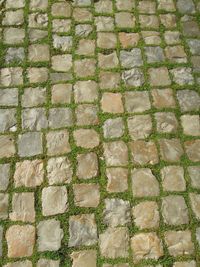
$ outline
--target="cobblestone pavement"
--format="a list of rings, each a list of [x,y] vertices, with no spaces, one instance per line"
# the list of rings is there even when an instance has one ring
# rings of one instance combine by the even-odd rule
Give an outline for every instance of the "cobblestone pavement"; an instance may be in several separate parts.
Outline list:
[[[200,121],[199,117],[200,103],[200,2],[196,0],[78,0],[71,1],[41,0],[0,0],[1,19],[0,70],[0,266],[9,267],[200,267]]]

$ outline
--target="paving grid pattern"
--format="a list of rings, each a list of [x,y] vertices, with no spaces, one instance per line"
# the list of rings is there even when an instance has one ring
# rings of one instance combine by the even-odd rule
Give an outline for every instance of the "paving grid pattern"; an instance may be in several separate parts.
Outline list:
[[[200,267],[200,122],[199,118],[200,98],[200,2],[196,0],[76,0],[72,1],[40,0],[0,0],[0,6],[0,185],[0,267],[133,267]]]

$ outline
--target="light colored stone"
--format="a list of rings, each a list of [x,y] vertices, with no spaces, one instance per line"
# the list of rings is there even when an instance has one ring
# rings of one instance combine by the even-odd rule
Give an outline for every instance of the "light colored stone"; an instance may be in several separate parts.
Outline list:
[[[157,16],[155,15],[139,15],[139,21],[142,29],[145,28],[151,28],[157,30],[159,29],[159,21]]]
[[[161,21],[161,24],[167,28],[171,29],[176,27],[177,23],[177,20],[176,15],[168,13],[169,14],[162,14],[159,16]]]
[[[78,103],[87,102],[91,103],[98,99],[97,83],[96,82],[91,80],[86,80],[88,81],[77,81],[74,86],[74,94],[75,102]]]
[[[159,141],[161,156],[163,160],[170,162],[175,162],[180,161],[181,157],[184,153],[182,146],[179,139],[173,138],[171,139],[160,139]]]
[[[6,3],[6,7],[7,9],[12,8],[23,8],[25,5],[25,0],[16,0],[14,3],[13,0],[7,0]]]
[[[151,105],[148,91],[136,91],[132,92],[125,92],[124,99],[125,97],[125,107],[128,113],[132,113],[143,112],[149,110],[151,107]]]
[[[155,113],[155,117],[157,126],[157,131],[160,133],[176,133],[178,129],[178,122],[174,113],[172,112],[157,112],[159,113]]]
[[[110,0],[98,0],[100,1],[96,2],[94,6],[95,6],[95,11],[99,13],[112,13],[113,11],[113,2]]]
[[[144,41],[146,45],[159,45],[161,44],[161,40],[160,33],[156,31],[142,31],[141,34],[142,32],[142,36]]]
[[[162,67],[158,68],[150,68],[148,71],[150,78],[149,78],[151,86],[169,86],[171,83],[168,70],[166,67]]]
[[[65,213],[68,208],[68,202],[67,204],[68,199],[67,190],[65,186],[50,186],[52,187],[47,187],[43,188],[42,193],[42,210],[43,216],[47,216],[59,214]]]
[[[191,90],[185,89],[187,90],[178,90],[177,93],[177,97],[181,111],[183,112],[192,111],[198,111],[200,107],[200,97],[198,93],[199,92],[193,91],[195,90]]]
[[[76,124],[80,126],[91,125],[97,125],[99,124],[98,113],[98,107],[95,106],[97,105],[87,104],[82,104],[77,107],[75,111],[76,119]]]
[[[32,28],[28,29],[29,38],[31,42],[33,42],[44,39],[48,34],[48,32],[44,30],[36,29],[30,29]]]
[[[39,259],[39,261],[37,263],[37,267],[59,267],[60,265],[60,260],[55,260],[43,259]]]
[[[10,157],[14,156],[15,152],[15,150],[14,137],[11,135],[4,135],[0,136],[0,158],[9,157]]]
[[[34,87],[36,88],[25,88],[22,96],[21,103],[22,107],[27,107],[25,108],[32,107],[44,104],[46,101],[47,92],[46,94],[46,88],[38,87]]]
[[[168,89],[168,88],[166,89],[153,89],[151,92],[153,99],[153,106],[154,106],[159,109],[162,108],[166,108],[175,107],[176,105],[175,99],[174,98],[172,89]]]
[[[53,19],[52,22],[52,31],[56,33],[66,33],[70,31],[71,29],[71,20],[69,19]]]
[[[137,68],[132,68],[132,69],[124,71],[122,74],[122,79],[124,82],[126,86],[137,87],[139,87],[143,85],[145,81],[144,79],[144,75],[141,69]]]
[[[70,54],[66,54],[64,55],[58,55],[54,56],[51,58],[52,62],[52,69],[56,71],[60,71],[65,72],[70,71],[72,67],[72,56]]]
[[[200,166],[189,166],[188,168],[188,172],[191,182],[192,187],[197,188],[199,189],[200,187]]]
[[[115,34],[114,33],[98,32],[97,35],[97,45],[99,48],[106,49],[114,49],[116,47],[117,43],[117,39]]]
[[[29,55],[28,56],[29,61],[36,62],[45,61],[49,61],[50,57],[49,45],[41,44],[32,44],[34,45],[30,45],[28,51]]]
[[[196,267],[197,266],[195,261],[193,260],[194,261],[189,261],[179,262],[175,262],[173,266],[174,267]]]
[[[14,108],[10,109],[0,109],[0,132],[5,132],[9,131],[13,132],[17,130],[17,126],[16,113],[16,109]]]
[[[9,194],[4,193],[0,193],[0,219],[3,220],[7,219],[8,218],[8,214],[9,200]]]
[[[130,51],[128,51],[124,50],[120,51],[120,60],[122,67],[126,68],[130,68],[137,67],[142,65],[142,59],[141,50],[138,48],[134,48]]]
[[[8,184],[9,186],[10,172],[10,167],[11,167],[10,163],[3,163],[5,164],[0,164],[0,191],[3,191],[7,190]]]
[[[122,48],[127,49],[125,48],[133,47],[137,45],[140,38],[140,37],[138,33],[132,33],[120,32],[119,34],[119,38]],[[124,0],[123,3],[125,3]]]
[[[22,68],[20,67],[11,67],[9,68],[1,68],[0,73],[0,85],[8,87],[9,86],[13,86],[22,85],[23,83]]]
[[[128,149],[126,144],[122,141],[115,141],[106,143],[103,144],[104,152],[104,156],[106,163],[107,166],[126,166],[128,163]]]
[[[195,237],[196,235],[196,239],[199,245],[200,245],[200,228],[199,226],[196,230],[196,234]]]
[[[80,37],[86,37],[91,33],[93,29],[92,25],[88,24],[78,24],[77,26],[76,24],[75,31],[76,35]]]
[[[27,108],[22,111],[21,120],[22,118],[22,129],[24,130],[35,131],[39,131],[48,127],[48,122],[46,114],[46,110],[43,108]]]
[[[56,108],[51,108],[49,111],[49,126],[50,128],[55,129],[65,127],[69,127],[73,125],[72,111],[71,108],[65,107],[60,107]]]
[[[192,75],[192,69],[187,67],[177,67],[179,68],[175,68],[171,70],[170,71],[170,72],[172,76],[173,81],[177,84],[182,86],[185,85],[190,85],[194,84],[194,79]]]
[[[6,28],[3,33],[4,35],[4,43],[7,44],[19,44],[23,43],[25,36],[25,30],[20,28],[8,27],[10,28]]]
[[[128,171],[127,169],[118,167],[119,168],[107,168],[106,171],[106,176],[108,180],[107,183],[107,191],[111,193],[118,192],[125,192],[128,188]]]
[[[73,16],[76,22],[83,22],[92,21],[93,16],[89,9],[90,8],[81,8],[77,7],[73,9]]]
[[[62,130],[58,131],[52,131],[48,132],[46,136],[47,148],[47,154],[49,155],[53,155],[60,154],[69,153],[71,150],[69,142],[69,134],[67,130]]]
[[[168,12],[172,12],[176,10],[175,5],[173,1],[174,0],[158,0],[158,9],[160,10],[164,10]]]
[[[200,135],[200,117],[197,115],[185,115],[181,116],[181,121],[183,129],[183,133],[187,135],[198,136]]]
[[[34,246],[35,242],[35,227],[31,225],[12,225],[14,226],[10,226],[6,232],[6,239],[8,247],[8,257],[11,258],[15,258],[28,257],[32,255],[33,253]]]
[[[97,252],[94,250],[84,250],[80,251],[72,252],[70,256],[73,261],[72,267],[96,267],[97,256]]]
[[[47,13],[40,13],[37,12],[29,14],[29,19],[28,24],[30,28],[44,28],[48,26],[48,17]]]
[[[60,36],[56,34],[54,34],[53,37],[53,44],[54,48],[59,49],[61,49],[63,52],[70,51],[72,47],[72,37],[70,36]]]
[[[74,197],[74,201],[76,206],[83,207],[96,207],[99,205],[100,199],[99,185],[95,184],[75,184],[73,185]]]
[[[98,53],[98,64],[100,68],[105,69],[110,68],[108,69],[113,68],[117,68],[119,64],[119,60],[118,59],[117,54],[115,51],[109,54],[106,54]]]
[[[166,191],[185,191],[186,189],[186,183],[184,179],[184,171],[183,167],[177,166],[166,166],[161,169],[161,173],[163,190]]]
[[[79,42],[76,52],[79,55],[91,56],[94,55],[95,51],[95,44],[94,40],[83,39],[82,38]]]
[[[158,196],[159,194],[159,184],[156,178],[152,173],[151,169],[147,168],[142,168],[140,169],[133,169],[132,172],[131,176],[132,178],[132,192],[134,197],[145,197]]]
[[[177,3],[177,7],[179,12],[183,14],[193,14],[195,11],[195,6],[193,2],[193,0],[178,0]]]
[[[24,9],[19,9],[15,11],[9,11],[5,12],[4,17],[2,23],[2,25],[10,26],[12,25],[16,26],[17,25],[22,25],[24,21],[23,10]]]
[[[152,232],[148,233],[140,233],[133,236],[131,240],[131,246],[133,253],[133,259],[135,263],[136,263],[142,260],[152,259],[157,260],[164,255],[162,242],[156,233]]]
[[[35,159],[37,160],[27,160],[19,162],[16,163],[16,166],[14,175],[14,179],[15,187],[25,186],[26,187],[34,187],[39,186],[42,184],[44,175],[43,162],[43,160]]]
[[[180,43],[180,32],[176,31],[166,31],[164,35],[165,41],[168,45],[176,44]]]
[[[4,267],[32,267],[32,262],[28,260],[23,260],[25,261],[20,261],[10,262],[5,265],[2,266]]]
[[[104,93],[101,100],[101,107],[103,112],[112,113],[123,113],[124,109],[123,107],[122,96],[120,93]]]
[[[50,219],[48,220],[40,221],[38,225],[37,226],[37,234],[38,238],[37,240],[38,246],[38,250],[39,252],[48,251],[55,251],[59,250],[61,246],[61,242],[64,235],[64,233],[61,227],[60,226],[60,221],[59,221],[55,219]]]
[[[129,253],[128,254],[129,246],[129,237],[128,228],[126,227],[120,227],[114,228],[110,227],[105,231],[99,235],[99,240],[100,252],[102,256],[106,258],[110,258],[114,259],[119,257],[124,258],[128,257]]]
[[[74,131],[74,138],[77,146],[79,146],[83,148],[87,148],[87,149],[96,147],[98,146],[100,141],[99,138],[99,134],[93,129],[79,129]]]
[[[1,89],[0,92],[0,105],[3,106],[17,106],[18,104],[18,89],[16,88],[11,88],[9,89]]]
[[[13,221],[33,222],[35,221],[35,204],[34,193],[29,192],[26,192],[22,193],[14,193],[12,197],[12,211],[9,215],[10,219]]]
[[[79,179],[89,179],[93,177],[96,177],[98,173],[98,160],[97,155],[93,152],[89,152],[91,153],[82,154],[78,154],[77,157],[77,175]],[[89,168],[87,167],[90,166]]]
[[[200,194],[195,193],[191,193],[189,194],[190,198],[191,205],[193,212],[198,220],[200,219]]]
[[[70,17],[71,13],[71,7],[70,3],[66,2],[56,2],[58,3],[54,3],[51,8],[51,12],[53,16],[57,16],[60,17],[58,16],[65,17]]]
[[[28,132],[26,133],[25,133],[18,135],[18,142],[17,140],[18,148],[18,153],[20,157],[32,156],[40,154],[42,154],[43,150],[42,143],[42,134],[39,132]]]
[[[151,116],[149,115],[134,115],[136,116],[129,117],[127,121],[128,125],[128,128],[129,134],[133,140],[144,139],[150,135],[152,131],[152,123]]]
[[[48,69],[44,67],[37,67],[39,68],[34,67],[32,68],[28,68],[27,73],[28,73],[27,75],[30,83],[39,83],[46,82],[48,78]]]
[[[107,119],[104,123],[103,127],[104,135],[105,138],[117,138],[121,137],[124,133],[125,128],[123,120],[121,117],[117,117],[119,118],[109,119]]]
[[[133,28],[135,25],[135,19],[131,13],[122,11],[120,12],[115,13],[115,23],[117,27],[122,28]]]
[[[30,3],[30,9],[33,10],[39,10],[37,9],[42,10],[46,10],[48,6],[48,0],[31,0]]]
[[[147,62],[150,63],[163,62],[165,59],[164,52],[163,54],[163,49],[159,46],[154,46],[156,47],[150,46],[149,47],[145,47],[145,53],[147,58]]]
[[[75,61],[74,64],[74,71],[77,77],[81,77],[82,78],[90,76],[88,77],[90,77],[95,75],[96,61],[95,59],[91,58],[92,59],[86,58],[82,59],[80,59]]]
[[[52,86],[51,97],[52,104],[69,104],[71,103],[72,93],[72,85],[70,84],[57,84]]]
[[[120,74],[115,72],[111,72],[107,71],[108,72],[101,71],[99,75],[99,79],[100,81],[99,85],[102,90],[106,89],[109,90],[118,88],[120,85]]]
[[[198,139],[196,140],[186,141],[184,144],[186,153],[189,159],[194,162],[199,162],[200,160],[200,139]]]
[[[114,29],[114,19],[112,17],[102,16],[97,16],[99,17],[95,17],[95,23],[97,32],[99,32],[104,31],[102,32],[113,31]]]

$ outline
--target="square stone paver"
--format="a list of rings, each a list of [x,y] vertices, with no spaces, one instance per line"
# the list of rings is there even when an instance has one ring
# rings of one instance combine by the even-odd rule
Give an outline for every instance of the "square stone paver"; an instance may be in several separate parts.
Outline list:
[[[107,168],[106,171],[106,175],[108,180],[107,183],[107,191],[111,193],[118,192],[125,192],[128,188],[128,170],[124,168],[118,167],[114,168]]]
[[[73,261],[73,263],[72,267],[80,267],[78,266],[85,267],[96,267],[97,256],[97,252],[94,250],[82,250],[84,251],[80,251],[72,252],[70,256]]]
[[[28,132],[18,136],[18,153],[20,157],[31,156],[42,154],[43,150],[42,145],[42,134],[39,132]]]
[[[99,185],[93,184],[74,184],[73,187],[74,197],[75,205],[81,207],[97,207],[100,201],[100,198]]]

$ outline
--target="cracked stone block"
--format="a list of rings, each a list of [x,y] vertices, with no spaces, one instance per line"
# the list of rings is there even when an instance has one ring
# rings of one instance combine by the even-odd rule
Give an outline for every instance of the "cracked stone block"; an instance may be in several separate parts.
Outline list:
[[[191,14],[195,13],[195,6],[193,0],[179,0],[177,1],[177,5],[178,11],[182,14]]]
[[[29,14],[28,23],[29,27],[32,28],[44,28],[48,26],[48,17],[47,13],[40,13],[37,12]]]
[[[66,33],[70,31],[71,29],[71,20],[69,19],[53,19],[52,22],[52,31],[55,33]]]
[[[117,198],[114,198],[110,199],[105,199],[105,207],[103,211],[103,223],[111,227],[116,227],[116,226],[129,224],[131,221],[130,205],[129,201],[125,201],[121,199]]]
[[[56,16],[60,17],[58,16],[65,17],[70,17],[71,15],[71,7],[70,3],[66,2],[56,2],[58,3],[54,3],[51,8],[51,12],[52,16]]]
[[[59,267],[60,265],[60,260],[55,260],[43,259],[39,259],[37,263],[37,267]]]
[[[4,136],[0,136],[0,158],[9,157],[15,156],[14,155],[16,151],[15,150],[14,137],[11,135],[2,135]]]
[[[186,231],[169,231],[165,232],[165,241],[167,245],[167,249],[168,249],[170,255],[175,257],[185,255],[189,255],[193,253],[194,251],[194,245],[191,238],[191,232],[188,230],[184,230]]]
[[[23,8],[25,5],[25,0],[16,0],[14,3],[13,0],[7,0],[6,3],[6,9],[13,8]]]
[[[200,107],[200,97],[198,93],[199,92],[193,91],[195,90],[191,90],[185,89],[187,90],[178,90],[177,93],[177,97],[180,107],[180,108],[182,112],[193,111],[198,111]]]
[[[48,7],[48,0],[30,0],[30,10],[40,10],[45,11]]]
[[[30,42],[33,42],[41,40],[45,38],[46,36],[47,38],[48,33],[47,31],[38,29],[30,29],[32,28],[28,29],[28,31]]]
[[[60,154],[69,153],[71,150],[69,142],[69,134],[67,130],[62,130],[58,131],[54,131],[48,132],[46,136],[47,144],[47,154],[49,155],[53,155]]]
[[[187,55],[184,50],[183,46],[177,45],[179,46],[167,46],[165,49],[166,58],[172,63],[187,63]]]
[[[20,261],[10,262],[5,265],[2,266],[4,267],[32,267],[32,262],[28,260],[23,260],[25,261]]]
[[[52,86],[51,94],[51,98],[52,104],[69,104],[71,103],[72,93],[72,85],[70,84],[57,84]]]
[[[42,143],[42,133],[38,132],[28,132],[26,133],[25,133],[18,135],[18,139],[17,143],[18,147],[18,154],[20,157],[33,156],[37,155],[42,154],[43,150]]]
[[[125,101],[125,107],[127,111],[127,112],[131,113],[142,112],[149,110],[151,107],[151,105],[148,91],[142,91],[128,92],[126,91],[124,95]]]
[[[200,117],[197,115],[183,115],[179,118],[181,118],[181,122],[183,130],[183,133],[187,135],[195,136],[199,136],[200,134]]]
[[[6,63],[16,62],[16,61],[20,62],[24,60],[25,59],[25,55],[24,48],[21,47],[17,48],[11,47],[9,48],[8,48],[5,59]]]
[[[151,68],[148,70],[149,78],[149,79],[151,86],[168,86],[172,83],[171,82],[169,75],[169,72],[167,68],[165,67],[161,67],[159,68]]]
[[[78,44],[77,51],[76,49],[76,54],[80,55],[89,56],[90,56],[94,55],[95,51],[95,44],[94,40],[82,39],[81,39]]]
[[[95,245],[97,242],[97,227],[94,214],[82,214],[78,215],[70,216],[69,221],[69,232],[70,236],[68,246],[71,247],[88,246]]]
[[[128,228],[126,227],[118,227],[116,228],[108,227],[104,232],[99,235],[99,240],[100,252],[103,257],[108,258],[115,259],[121,257],[119,258],[124,258],[128,257],[129,253],[128,254],[129,246],[129,235]]]
[[[77,175],[79,179],[89,179],[93,177],[96,177],[98,173],[98,160],[97,155],[93,152],[89,152],[91,153],[79,154],[77,156]],[[90,166],[90,168],[87,167]]]
[[[128,149],[126,144],[122,141],[115,141],[111,142],[108,142],[103,144],[104,152],[104,156],[106,163],[107,166],[126,166],[128,163]]]
[[[122,11],[121,12],[115,13],[115,23],[117,27],[122,28],[133,28],[135,25],[135,19],[133,15],[131,13]]]
[[[159,10],[163,10],[167,12],[172,12],[176,11],[176,8],[174,3],[173,0],[158,0],[158,8]]]
[[[84,59],[76,60],[74,63],[74,71],[77,77],[84,78],[84,77],[93,76],[95,75],[96,65],[96,60],[94,59],[86,59],[86,58]]]
[[[72,66],[72,56],[69,54],[66,54],[62,55],[56,55],[52,57],[51,56],[52,64],[52,69],[56,71],[66,72],[71,70]]]
[[[0,191],[6,191],[8,187],[9,183],[10,175],[10,163],[3,163],[5,164],[0,164]]]
[[[77,129],[79,130],[75,130],[73,134],[74,135],[74,139],[77,146],[88,149],[93,148],[98,146],[100,142],[99,135],[94,129]]]
[[[153,1],[149,1],[143,0],[139,2],[139,7],[138,5],[139,13],[151,14],[154,14],[156,11],[156,3]]]
[[[88,102],[91,103],[98,99],[98,95],[97,84],[96,82],[91,80],[86,80],[88,81],[77,81],[74,86],[74,98],[76,103]]]
[[[47,95],[46,90],[46,88],[38,87],[34,87],[36,88],[25,88],[22,96],[21,103],[22,107],[27,107],[25,108],[32,107],[45,104]]]
[[[10,86],[14,86],[21,85],[23,84],[23,80],[22,69],[21,67],[12,67],[8,68],[2,68],[0,71],[0,85],[2,86],[6,86],[6,87]]]
[[[125,128],[123,120],[121,117],[117,117],[119,118],[109,119],[108,119],[104,122],[103,127],[104,137],[107,138],[118,138],[122,136],[123,136]]]
[[[188,224],[189,222],[188,209],[185,202],[184,198],[182,196],[178,196],[168,195],[170,196],[163,197],[162,200],[162,213],[164,220],[165,223],[169,225],[175,225]]]
[[[157,260],[164,255],[162,242],[160,238],[158,237],[156,233],[152,232],[148,233],[141,233],[134,235],[131,239],[131,246],[133,253],[133,259],[135,263],[140,262],[138,261],[152,259]]]
[[[115,34],[110,32],[109,33],[105,32],[98,32],[97,35],[97,45],[99,48],[106,49],[115,49],[117,44],[117,38]]]
[[[113,2],[109,0],[99,0],[97,3],[96,1],[94,5],[95,9],[95,12],[102,13],[113,13]]]
[[[199,189],[200,189],[200,166],[189,166],[188,168],[188,172],[191,182],[192,187]]]
[[[50,57],[49,45],[41,44],[32,44],[34,45],[30,45],[28,49],[28,57],[29,61],[35,62],[48,61],[49,61]]]
[[[95,19],[96,31],[98,32],[105,31],[103,32],[108,31],[114,31],[114,19],[112,17],[102,16],[97,16],[99,17],[95,17]]]
[[[175,28],[177,24],[177,20],[176,15],[172,14],[162,14],[158,17],[160,17],[161,23],[162,25],[168,29],[170,29]]]
[[[144,41],[146,45],[160,45],[161,43],[160,33],[156,31],[142,31],[141,33]]]
[[[145,28],[151,28],[156,30],[159,29],[159,21],[157,16],[155,15],[139,15],[139,21],[142,29]]]
[[[87,22],[92,21],[93,16],[89,9],[87,8],[77,8],[79,7],[73,9],[73,16],[75,21],[78,22]]]
[[[12,197],[12,212],[9,214],[9,218],[13,221],[33,222],[35,221],[35,204],[34,193],[28,192],[24,193],[14,193]]]
[[[196,162],[200,161],[200,139],[198,139],[196,140],[186,141],[184,144],[185,150],[188,157],[191,161]]]
[[[163,49],[161,47],[157,46],[158,47],[145,47],[145,53],[147,58],[147,62],[150,63],[163,62],[165,59],[164,52],[163,54]]]
[[[92,25],[88,24],[79,24],[75,26],[75,34],[80,37],[88,37],[88,35],[92,32],[93,28]]]
[[[99,75],[99,79],[100,81],[99,85],[102,90],[105,89],[109,90],[118,88],[120,85],[120,74],[115,72],[105,72],[101,71]]]
[[[185,191],[186,189],[186,183],[184,177],[184,171],[183,167],[177,166],[166,166],[161,169],[162,185],[164,191]]]
[[[178,122],[174,113],[172,112],[157,112],[159,113],[155,113],[156,125],[157,131],[160,133],[176,133],[178,129]]]
[[[132,212],[132,217],[133,215],[135,225],[140,229],[144,229],[157,228],[159,227],[159,219],[160,221],[159,214],[158,205],[156,202],[152,201],[143,201],[133,207]]]
[[[140,37],[138,33],[133,33],[119,32],[119,40],[121,44],[122,48],[126,49],[127,48],[133,47],[137,45],[139,41]],[[123,2],[125,3],[124,0]]]
[[[65,107],[61,107],[59,108],[51,108],[49,111],[49,127],[53,129],[65,127],[69,127],[73,125],[72,111],[71,108]]]
[[[129,144],[131,151],[132,161],[137,164],[143,165],[144,164],[157,164],[159,161],[157,148],[154,142],[152,141],[148,141],[136,140],[138,141],[134,141]]]
[[[115,114],[116,113],[123,113],[124,111],[122,99],[122,95],[119,93],[103,93],[101,101],[101,107],[103,112],[111,113]]]
[[[189,194],[190,200],[190,201],[193,212],[198,220],[200,219],[200,194],[192,193]]]
[[[197,39],[190,39],[188,40],[187,41],[188,45],[190,49],[191,54],[194,55],[200,55],[200,41]]]
[[[14,181],[15,187],[19,187],[23,186],[28,187],[34,187],[39,186],[42,184],[44,177],[44,171],[43,164],[43,160],[35,159],[37,160],[27,160],[19,162],[16,163],[14,177]]]
[[[164,33],[164,37],[165,41],[168,45],[172,45],[180,43],[180,32],[176,31],[167,31]]]
[[[180,161],[182,156],[183,156],[184,152],[181,144],[179,139],[173,138],[171,139],[160,139],[159,141],[161,157],[164,161],[173,162],[175,162]]]
[[[50,158],[47,163],[47,178],[50,185],[58,184],[63,183],[70,183],[72,179],[72,174],[73,174],[71,162],[65,157],[58,157],[56,158]]]
[[[51,219],[47,220],[44,220],[39,222],[37,226],[37,234],[38,238],[37,240],[38,250],[39,252],[50,251],[56,251],[60,249],[62,240],[64,235],[64,233],[61,227],[60,226],[60,221],[59,221],[55,219]]]
[[[126,68],[130,68],[137,67],[142,65],[142,60],[141,49],[137,48],[134,48],[130,51],[128,51],[124,50],[120,51],[120,60],[122,67]]]
[[[192,75],[192,70],[191,68],[183,67],[180,67],[170,70],[170,72],[172,76],[173,81],[177,84],[180,85],[193,85],[194,83],[194,79]]]
[[[97,109],[96,105],[86,104],[81,104],[83,105],[78,105],[78,106],[75,111],[76,119],[76,124],[80,126],[91,125],[97,125],[99,123],[98,114],[98,107]]]
[[[143,85],[145,81],[143,71],[141,69],[137,68],[132,68],[132,69],[124,71],[123,73],[122,71],[122,79],[124,82],[126,86],[137,87],[139,87]]]
[[[113,52],[108,54],[98,53],[98,64],[100,68],[105,69],[110,68],[108,69],[113,68],[117,68],[119,64],[119,62],[118,57],[116,52],[115,51]]]
[[[72,267],[96,267],[97,258],[97,254],[96,250],[84,250],[80,251],[72,252],[70,256],[73,262]]]
[[[43,188],[42,193],[42,212],[43,216],[48,216],[65,213],[68,208],[68,202],[67,204],[68,199],[67,190],[65,186],[50,186],[52,187],[47,187]]]
[[[7,219],[8,217],[8,213],[9,201],[8,203],[9,199],[9,194],[1,193],[0,194],[0,219],[3,220]]]
[[[46,82],[48,79],[48,69],[44,67],[35,68],[37,67],[33,68],[28,68],[27,73],[28,78],[30,83],[39,83]]]
[[[173,266],[174,267],[196,267],[197,266],[195,261],[186,261],[184,262],[175,262]]]
[[[107,191],[111,193],[124,192],[128,189],[128,170],[124,168],[116,167],[118,168],[106,168],[107,186]]]
[[[0,132],[5,132],[9,131],[13,132],[17,130],[17,124],[16,113],[16,109],[12,108],[13,109],[0,109]]]
[[[152,131],[152,120],[150,115],[137,115],[130,117],[127,119],[128,127],[129,134],[130,136],[133,140],[144,139],[150,135]]]
[[[69,52],[71,50],[72,46],[72,37],[70,36],[60,36],[56,34],[54,34],[53,37],[53,46],[55,49],[59,49],[64,52],[68,51]]]
[[[11,225],[6,232],[6,239],[8,247],[8,256],[9,258],[13,258],[30,257],[33,253],[33,251],[35,243],[35,227],[31,225]]]
[[[145,197],[158,196],[160,191],[159,188],[159,183],[156,178],[153,174],[150,168],[142,168],[140,169],[133,169],[131,174],[132,184],[132,192],[134,197]]]
[[[175,97],[174,99],[173,91],[174,90],[170,89],[166,88],[168,89],[152,89],[151,93],[153,100],[153,106],[159,109],[164,108],[172,108],[176,106]]]
[[[100,196],[99,185],[95,184],[75,184],[73,185],[74,199],[75,205],[81,207],[97,207],[99,204],[100,200]]]
[[[25,34],[25,30],[23,29],[11,27],[10,28],[6,28],[3,32],[4,42],[6,44],[20,44],[24,42]]]
[[[8,89],[1,89],[0,92],[0,105],[3,106],[17,106],[18,104],[18,89],[16,88],[10,88]]]
[[[46,110],[43,108],[33,108],[29,109],[24,109],[22,112],[21,118],[22,122],[22,129],[24,130],[35,131],[39,131],[48,127],[48,122],[46,114]]]

